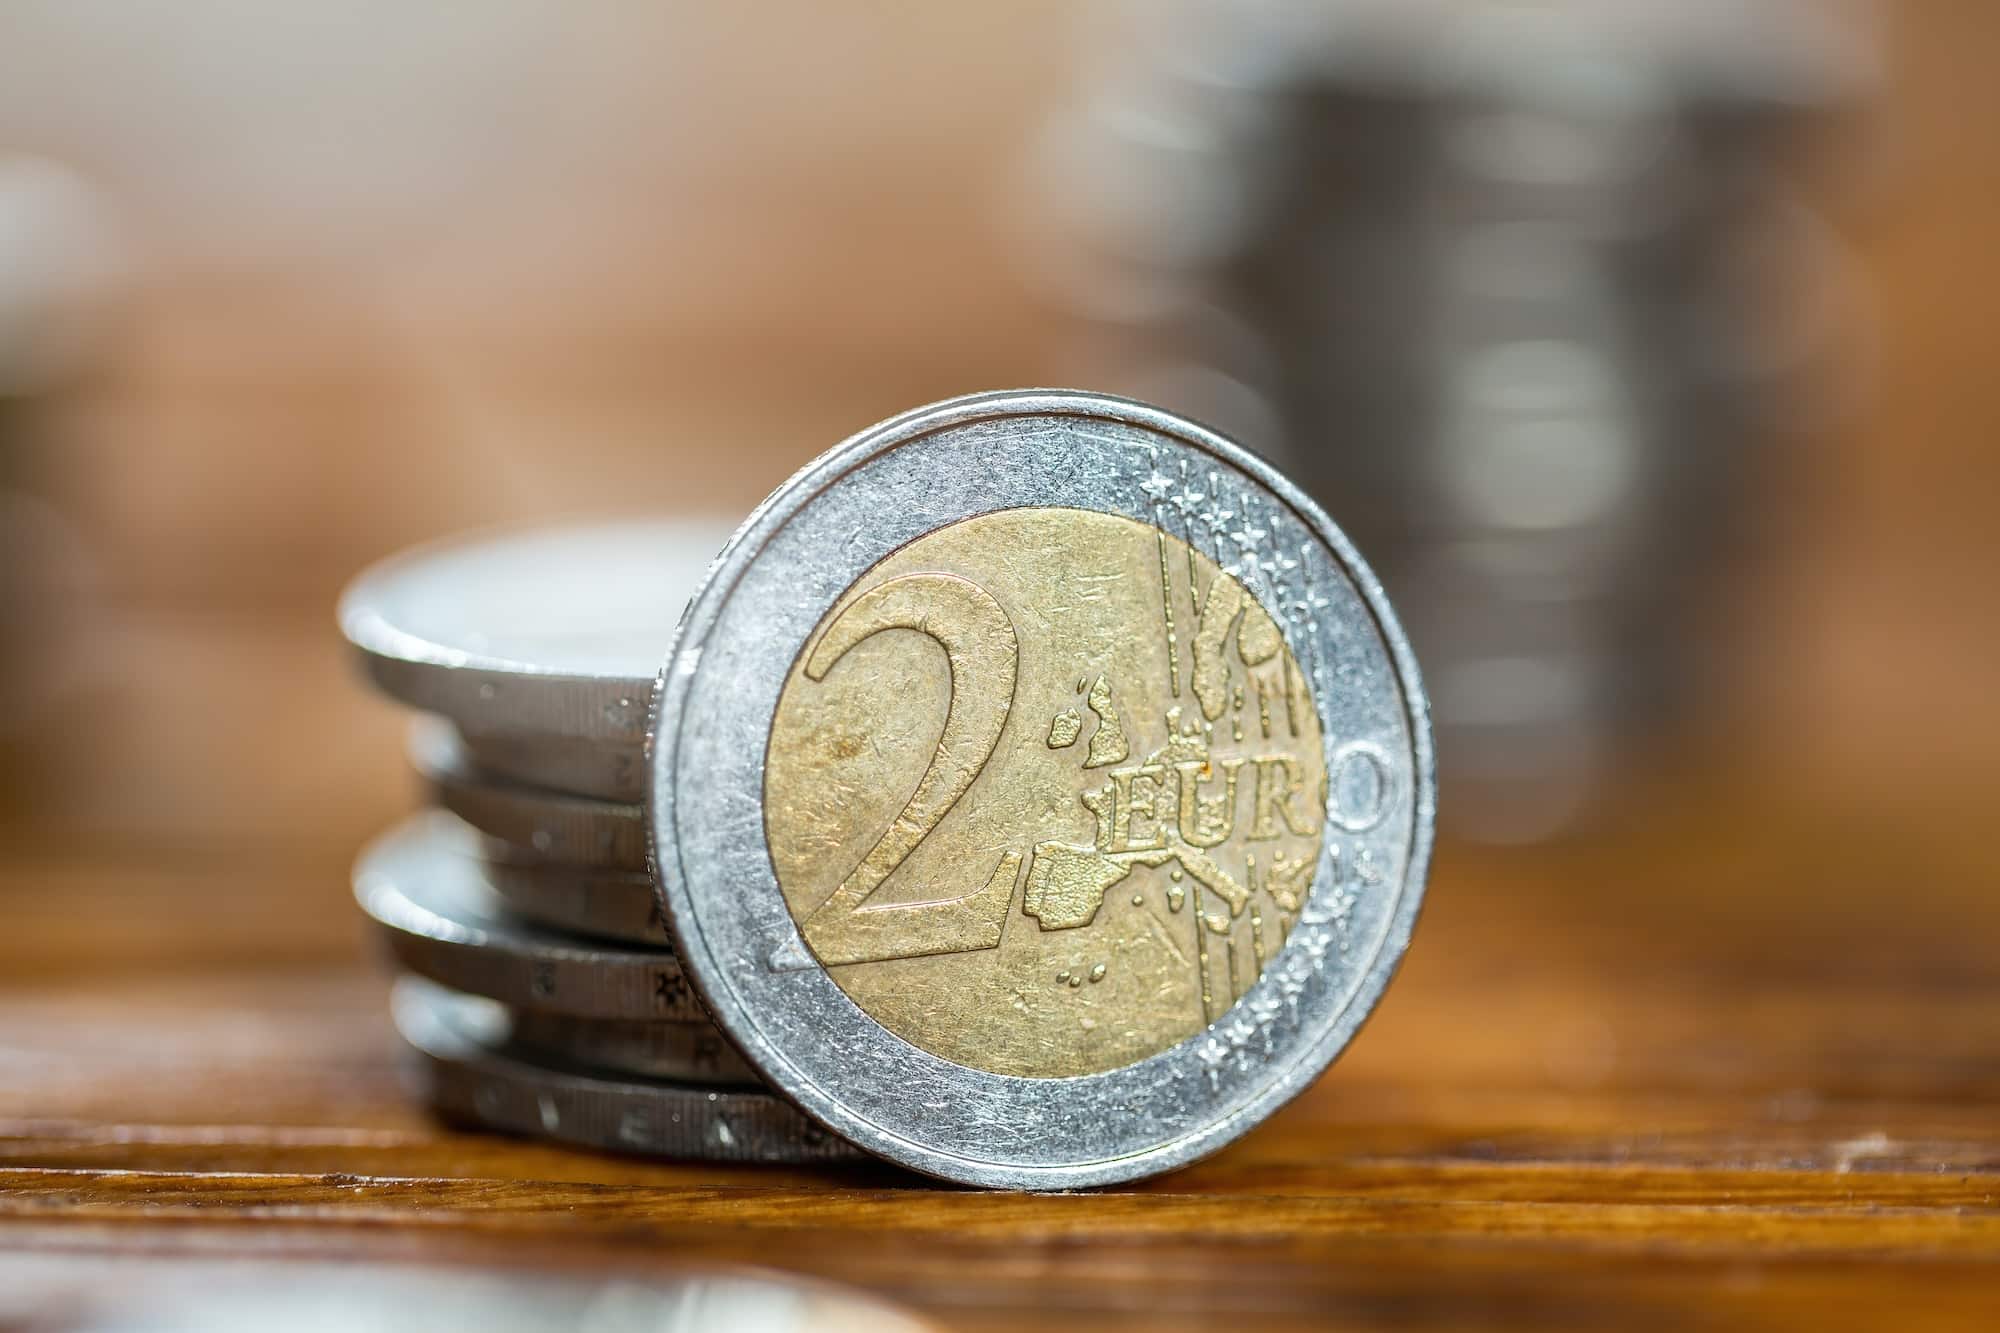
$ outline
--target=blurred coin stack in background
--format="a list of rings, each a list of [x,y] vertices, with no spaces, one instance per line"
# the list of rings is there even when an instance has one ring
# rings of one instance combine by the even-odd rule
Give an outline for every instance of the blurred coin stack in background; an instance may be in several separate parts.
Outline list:
[[[1684,713],[1707,670],[1698,616],[1756,529],[1759,473],[1784,463],[1772,444],[1802,438],[1802,408],[1836,406],[1855,369],[1856,299],[1839,247],[1785,174],[1849,117],[1869,83],[1867,28],[1856,6],[1778,3],[1475,4],[1444,0],[1238,5],[1185,0],[1115,11],[1094,34],[1082,100],[1052,121],[1035,164],[1036,268],[1081,328],[1083,378],[1197,416],[1271,455],[1339,516],[1401,607],[1433,696],[1446,826],[1459,833],[1512,841],[1554,833],[1582,811],[1621,749]]]
[[[42,470],[26,443],[39,434],[42,407],[84,376],[107,336],[108,311],[122,278],[125,259],[97,194],[82,177],[54,161],[0,151],[0,762],[8,744],[75,691],[84,671],[85,642],[89,639],[95,555],[70,518],[42,494]],[[0,809],[11,794],[0,782]]]
[[[398,969],[393,1012],[429,1102],[444,1115],[481,1126],[604,1148],[686,1158],[806,1162],[854,1155],[766,1089],[707,1018],[674,956],[646,866],[644,741],[653,684],[677,618],[731,529],[720,522],[629,522],[502,534],[427,547],[376,566],[349,586],[340,619],[374,686],[418,712],[409,751],[436,804],[367,848],[355,867],[355,894]]]

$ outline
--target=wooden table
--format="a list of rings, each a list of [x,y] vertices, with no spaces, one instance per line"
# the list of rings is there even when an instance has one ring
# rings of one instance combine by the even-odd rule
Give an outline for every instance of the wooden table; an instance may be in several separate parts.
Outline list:
[[[772,1170],[652,1163],[454,1131],[436,1124],[402,1094],[380,976],[344,892],[344,847],[160,850],[31,842],[0,870],[0,1247],[15,1297],[204,1263],[312,1259],[617,1275],[748,1264],[827,1279],[881,1295],[952,1327],[1116,1328],[1249,1323],[1409,1328],[1796,1324],[1818,1328],[1993,1327],[2000,1288],[2000,911],[1979,823],[1932,804],[1897,814],[1788,808],[1707,768],[1660,780],[1592,841],[1528,852],[1446,845],[1406,969],[1350,1052],[1310,1093],[1214,1160],[1134,1188],[1028,1198],[945,1188],[888,1169]]]

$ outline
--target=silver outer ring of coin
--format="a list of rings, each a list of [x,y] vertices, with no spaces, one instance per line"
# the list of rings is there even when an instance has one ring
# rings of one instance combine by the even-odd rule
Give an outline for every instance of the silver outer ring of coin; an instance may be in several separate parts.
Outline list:
[[[650,877],[642,872],[589,869],[510,861],[493,856],[484,860],[487,885],[513,914],[548,928],[658,950],[671,950],[672,944]]]
[[[643,807],[532,787],[475,771],[449,725],[435,718],[420,718],[411,726],[409,746],[410,762],[429,786],[436,804],[531,861],[604,869],[644,870],[648,859]]]
[[[700,1084],[764,1089],[763,1083],[712,1023],[598,1020],[499,1007],[508,1048],[531,1059],[591,1071]]]
[[[595,1148],[684,1159],[805,1164],[856,1160],[861,1155],[771,1093],[679,1085],[668,1082],[602,1077],[545,1068],[498,1052],[480,1040],[478,1016],[457,997],[437,987],[399,982],[392,993],[392,1011],[399,1033],[421,1058],[425,1099],[438,1110],[491,1128]]]
[[[434,816],[418,816],[366,847],[355,867],[354,892],[361,907],[379,926],[392,955],[406,969],[452,989],[495,1000],[511,1007],[600,1019],[708,1021],[673,954],[600,945],[506,920],[501,905],[484,883],[479,862],[455,853]]]
[[[682,960],[717,1023],[767,1081],[841,1137],[907,1167],[963,1183],[1021,1189],[1073,1188],[1133,1179],[1183,1165],[1239,1137],[1316,1078],[1353,1037],[1406,950],[1422,897],[1435,819],[1435,770],[1427,703],[1410,647],[1374,575],[1322,510],[1269,466],[1209,430],[1142,404],[1083,392],[1028,390],[970,396],[918,409],[862,432],[807,466],[757,508],[727,546],[684,617],[665,665],[652,754],[652,830],[663,905]],[[1242,579],[1279,621],[1293,654],[1313,677],[1330,773],[1337,745],[1374,744],[1394,789],[1385,814],[1367,833],[1326,839],[1310,898],[1286,944],[1239,1003],[1204,1032],[1125,1068],[1070,1079],[1001,1076],[945,1061],[893,1035],[853,1003],[806,951],[777,884],[763,829],[763,764],[772,715],[796,654],[837,599],[885,556],[927,533],[974,514],[1025,506],[1062,506],[1118,514],[1175,532],[1141,487],[1153,477],[1178,478],[1182,460],[1230,513],[1250,517],[1301,563],[1287,592],[1308,591],[1306,611],[1254,567]],[[1344,902],[1331,863],[1342,840],[1352,862],[1365,845],[1382,875],[1371,891]]]

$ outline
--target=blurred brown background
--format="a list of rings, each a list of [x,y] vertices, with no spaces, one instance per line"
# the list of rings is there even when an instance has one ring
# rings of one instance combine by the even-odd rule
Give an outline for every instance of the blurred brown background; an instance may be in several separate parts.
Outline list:
[[[0,435],[0,973],[0,1044],[16,1085],[0,1110],[23,1123],[338,1114],[387,1048],[344,874],[355,848],[415,802],[397,710],[361,690],[331,619],[338,587],[364,564],[410,542],[500,519],[664,509],[744,511],[801,462],[878,417],[959,391],[1086,378],[1091,339],[1033,278],[1036,202],[1023,168],[1051,111],[1119,55],[1100,22],[1058,3],[624,7],[502,0],[466,15],[386,3],[113,7],[15,0],[0,25]],[[2000,558],[2000,378],[1991,369],[2000,213],[2000,8],[1914,0],[1881,8],[1870,34],[1883,71],[1830,167],[1801,177],[1850,250],[1864,301],[1859,355],[1822,393],[1861,404],[1793,451],[1753,504],[1760,541],[1718,579],[1703,632],[1725,669],[1691,718],[1627,755],[1596,818],[1542,849],[1444,848],[1407,980],[1332,1080],[1359,1100],[1294,1116],[1339,1154],[1429,1116],[1489,1145],[1509,1131],[1580,1134],[1573,1158],[1816,1168],[1990,1173],[2000,997],[1989,807],[2000,776],[2000,600],[1991,587]],[[200,1107],[165,1064],[141,1101],[124,1101],[110,1068],[180,1022],[219,1068]],[[286,1036],[316,1010],[375,1025],[324,1040],[349,1079],[317,1082]],[[312,1090],[274,1112],[249,1089],[275,1060]],[[216,968],[299,978],[282,999],[215,981]],[[1968,1231],[1913,1241],[1925,1256],[1965,1256]],[[1720,1097],[1713,1115],[1661,1109],[1663,1093]],[[1486,1090],[1443,1110],[1444,1088]]]
[[[1105,53],[1065,5],[792,7],[640,13],[516,3],[469,22],[368,5],[278,11],[224,4],[114,19],[94,6],[10,5],[0,116],[19,283],[67,354],[6,406],[4,484],[21,507],[7,554],[27,606],[9,616],[9,659],[33,658],[36,683],[0,708],[14,837],[352,844],[404,802],[392,713],[349,685],[327,618],[339,584],[366,562],[411,541],[501,519],[695,506],[740,513],[798,464],[852,430],[904,406],[979,387],[1072,382],[1082,369],[1075,332],[1023,276],[1035,207],[1022,163],[1045,120]],[[2000,162],[1983,65],[2000,47],[1981,6],[1897,4],[1882,16],[1883,85],[1818,204],[1854,251],[1869,302],[1859,418],[1815,438],[1758,504],[1768,558],[1742,563],[1725,585],[1731,676],[1702,719],[1713,762],[1857,811],[1981,792],[2000,766],[2000,706],[1987,688],[2000,608],[1992,594],[1995,388],[1981,363]]]
[[[413,16],[401,6],[202,7],[141,19],[64,5],[10,6],[0,97],[0,144],[75,174],[103,270],[87,344],[46,393],[13,405],[4,446],[9,485],[47,502],[50,550],[27,555],[59,589],[63,657],[37,706],[7,720],[10,821],[45,837],[351,846],[405,803],[394,715],[351,683],[330,619],[337,588],[364,564],[407,543],[477,524],[527,517],[699,506],[742,513],[802,461],[879,416],[955,391],[1060,378],[1008,256],[1018,141],[1065,72],[1048,50],[1062,7],[628,9],[529,4],[461,18]],[[75,239],[61,216],[29,263],[62,257]]]

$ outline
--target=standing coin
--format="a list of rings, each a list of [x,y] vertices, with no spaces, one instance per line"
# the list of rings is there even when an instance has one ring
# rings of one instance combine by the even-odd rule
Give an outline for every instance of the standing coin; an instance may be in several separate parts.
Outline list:
[[[430,545],[383,562],[360,575],[342,595],[339,619],[374,685],[405,704],[447,717],[465,733],[482,765],[523,781],[613,800],[639,800],[644,790],[643,746],[654,676],[676,619],[729,531],[708,520],[640,521],[500,533]]]
[[[706,1019],[674,955],[594,943],[510,921],[484,882],[480,864],[453,851],[450,838],[437,833],[439,816],[418,816],[365,849],[355,868],[355,894],[364,911],[378,924],[388,948],[403,967],[443,985],[519,1008],[591,1018],[698,1021]]]
[[[765,1092],[688,1086],[662,1081],[606,1077],[544,1067],[501,1052],[505,1020],[438,987],[401,981],[393,992],[392,1007],[397,1029],[418,1055],[426,1099],[440,1111],[490,1128],[606,1149],[681,1158],[776,1163],[850,1161],[859,1155],[777,1097]]]
[[[1267,465],[1201,427],[1136,403],[1081,393],[1026,391],[963,398],[891,419],[826,454],[774,494],[734,538],[685,617],[663,675],[650,798],[663,902],[683,962],[719,1024],[763,1076],[842,1137],[907,1166],[969,1184],[1069,1188],[1132,1178],[1182,1165],[1242,1134],[1316,1077],[1352,1037],[1405,950],[1423,891],[1436,800],[1427,706],[1407,644],[1376,580],[1324,513]]]
[[[409,748],[411,763],[430,786],[435,803],[514,851],[517,857],[569,866],[638,871],[645,868],[647,847],[643,809],[637,804],[615,802],[532,786],[477,771],[450,726],[431,718],[412,725]]]

